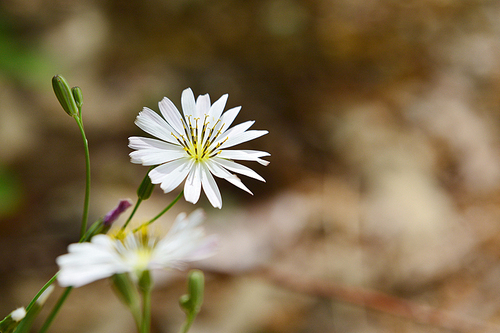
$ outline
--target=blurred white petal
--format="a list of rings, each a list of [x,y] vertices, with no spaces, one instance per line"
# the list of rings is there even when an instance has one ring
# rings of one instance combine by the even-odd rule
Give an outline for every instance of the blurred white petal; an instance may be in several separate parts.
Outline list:
[[[158,269],[180,268],[189,262],[206,258],[214,254],[216,245],[215,236],[205,236],[204,228],[200,226],[204,218],[203,210],[199,209],[188,216],[184,213],[179,214],[167,235],[161,238],[148,234],[144,237],[143,231],[129,232],[123,238],[106,235],[95,235],[90,242],[70,244],[68,248],[68,253],[58,257],[56,261],[60,268],[57,279],[60,285],[64,287],[70,286],[79,287],[100,279],[110,277],[115,274],[128,273],[132,275],[133,280],[137,281],[143,271]]]

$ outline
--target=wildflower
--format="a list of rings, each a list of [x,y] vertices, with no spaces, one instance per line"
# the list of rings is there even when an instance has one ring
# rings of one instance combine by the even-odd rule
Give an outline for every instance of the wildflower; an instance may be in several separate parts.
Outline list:
[[[141,229],[135,232],[129,231],[113,237],[109,235],[101,234],[95,236],[88,242],[72,244],[68,246],[68,253],[58,257],[56,261],[60,268],[57,279],[61,286],[68,286],[79,287],[100,279],[110,277],[115,274],[130,273],[132,279],[137,282],[144,272],[151,270],[172,268],[181,269],[185,267],[186,263],[206,258],[214,254],[215,246],[215,236],[206,237],[203,229],[200,225],[205,217],[202,210],[198,209],[188,216],[184,213],[179,214],[168,233],[162,238],[154,236]]]
[[[261,157],[270,156],[267,152],[251,150],[232,150],[226,149],[269,133],[264,130],[248,130],[255,121],[248,121],[229,128],[242,107],[235,107],[223,113],[228,96],[224,95],[211,105],[209,94],[201,95],[195,100],[192,90],[188,88],[183,91],[181,98],[183,116],[167,97],[158,103],[162,117],[146,106],[139,114],[135,122],[138,127],[157,138],[129,137],[129,147],[136,150],[130,154],[132,163],[141,164],[147,166],[159,165],[148,173],[153,184],[159,184],[165,193],[172,191],[185,179],[184,192],[185,199],[189,202],[196,203],[199,199],[202,187],[213,207],[221,208],[222,204],[221,194],[215,181],[213,175],[226,180],[248,193],[252,193],[233,172],[266,182],[263,178],[254,171],[247,167],[232,161],[237,160],[255,161],[263,165],[268,165],[268,161],[262,160]]]

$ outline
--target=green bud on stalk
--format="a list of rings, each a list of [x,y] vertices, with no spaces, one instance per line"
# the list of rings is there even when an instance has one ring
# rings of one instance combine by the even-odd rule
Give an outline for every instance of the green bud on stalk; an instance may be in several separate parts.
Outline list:
[[[137,195],[139,199],[143,200],[147,200],[151,195],[153,191],[155,185],[153,184],[152,183],[150,177],[146,175],[140,185],[137,191]]]
[[[188,277],[188,294],[181,296],[179,301],[182,308],[189,314],[195,316],[200,311],[203,302],[204,292],[204,275],[202,271],[198,270],[190,270]]]
[[[204,275],[202,271],[198,270],[190,270],[188,277],[188,294],[182,295],[179,300],[180,307],[183,309],[186,314],[186,319],[180,331],[183,333],[187,333],[189,330],[201,308],[203,302],[204,288]]]
[[[71,89],[73,97],[79,110],[81,110],[81,108],[83,104],[83,97],[82,92],[80,87],[76,86]]]
[[[59,75],[55,75],[52,79],[52,84],[54,92],[59,102],[67,114],[73,117],[79,114],[77,105],[73,94],[67,82],[63,77]]]

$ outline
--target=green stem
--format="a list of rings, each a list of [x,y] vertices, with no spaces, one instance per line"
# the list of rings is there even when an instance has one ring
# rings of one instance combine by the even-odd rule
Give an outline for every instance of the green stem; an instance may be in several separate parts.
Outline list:
[[[56,279],[59,272],[57,272],[40,290],[30,302],[26,308],[27,313],[28,312],[41,295]]]
[[[157,215],[153,218],[147,222],[136,228],[134,231],[135,232],[144,227],[149,225],[155,221],[159,218],[165,213],[182,197],[183,193],[183,191],[181,191],[177,197],[163,210]]]
[[[140,333],[150,333],[151,317],[151,305],[152,283],[150,273],[149,271],[144,271],[140,279],[139,284],[139,289],[141,290],[143,303],[143,308],[141,328]]]
[[[81,230],[80,237],[84,237],[86,231],[87,225],[90,197],[90,176],[91,178],[90,169],[90,156],[88,143],[83,126],[83,124],[80,117],[73,117],[76,121],[81,133],[84,144],[85,155],[86,171],[86,180],[85,195],[83,211],[81,226]]]
[[[122,230],[124,230],[132,219],[136,212],[139,206],[143,200],[140,198],[138,198],[136,203],[130,215],[122,227]]]
[[[181,328],[179,332],[180,333],[187,333],[189,330],[191,326],[194,321],[194,315],[190,314],[188,315],[187,315],[186,319]]]
[[[143,313],[141,329],[141,333],[149,333],[150,331],[151,319],[151,290],[148,290],[143,292]]]
[[[66,289],[60,297],[56,304],[46,319],[42,327],[39,332],[40,333],[45,333],[52,323],[52,322],[60,309],[73,288],[74,287],[67,287]]]

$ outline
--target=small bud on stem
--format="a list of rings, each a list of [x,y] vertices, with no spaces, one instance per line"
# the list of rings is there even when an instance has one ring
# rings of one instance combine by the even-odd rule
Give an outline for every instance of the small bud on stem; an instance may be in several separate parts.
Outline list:
[[[59,75],[55,75],[52,80],[53,89],[56,96],[59,102],[67,114],[73,117],[79,115],[78,108],[73,94],[67,82],[63,77]]]

